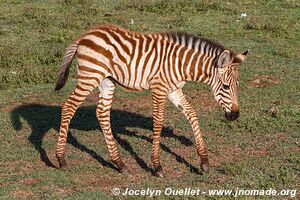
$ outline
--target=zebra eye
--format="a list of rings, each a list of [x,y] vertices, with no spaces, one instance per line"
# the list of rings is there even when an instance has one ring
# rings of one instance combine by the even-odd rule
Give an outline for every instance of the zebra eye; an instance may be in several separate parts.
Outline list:
[[[226,90],[229,90],[230,88],[228,84],[223,84],[223,88]]]

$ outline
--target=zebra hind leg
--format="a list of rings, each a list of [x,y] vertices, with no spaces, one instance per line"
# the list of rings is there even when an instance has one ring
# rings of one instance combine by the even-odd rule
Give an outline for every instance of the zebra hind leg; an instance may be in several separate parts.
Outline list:
[[[92,91],[99,84],[96,82],[91,82],[87,83],[82,80],[82,81],[79,79],[76,87],[67,100],[63,103],[61,111],[61,121],[59,135],[56,151],[56,156],[58,160],[59,164],[59,168],[65,168],[66,166],[65,153],[67,138],[68,130],[70,122],[76,111],[81,104]]]
[[[160,163],[160,136],[163,125],[165,108],[166,99],[166,95],[155,91],[152,92],[153,106],[153,135],[152,140],[153,138],[152,145],[152,151],[151,160],[154,167],[154,175],[160,178],[164,178],[162,167]]]
[[[104,79],[99,87],[100,92],[96,111],[96,115],[103,133],[105,138],[106,143],[108,148],[110,158],[113,163],[117,166],[119,171],[122,172],[129,172],[126,166],[119,156],[118,149],[117,149],[115,140],[112,133],[110,119],[110,110],[112,105],[115,86],[115,84],[112,80],[108,79]]]

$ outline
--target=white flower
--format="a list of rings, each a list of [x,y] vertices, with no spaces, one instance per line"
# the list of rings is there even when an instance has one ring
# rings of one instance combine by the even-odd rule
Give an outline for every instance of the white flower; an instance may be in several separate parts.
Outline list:
[[[245,13],[241,13],[240,18],[247,17],[247,14]]]

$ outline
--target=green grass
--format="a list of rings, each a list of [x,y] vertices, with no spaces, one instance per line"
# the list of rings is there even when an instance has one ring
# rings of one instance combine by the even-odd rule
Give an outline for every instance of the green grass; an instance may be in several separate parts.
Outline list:
[[[164,189],[168,187],[179,188],[192,187],[204,190],[221,188],[226,189],[242,188],[247,189],[297,189],[299,198],[300,178],[300,113],[299,102],[300,96],[299,71],[300,55],[299,1],[153,1],[68,1],[7,1],[1,0],[0,5],[0,145],[0,199],[45,199],[95,199],[110,198],[113,187],[144,189],[149,188]],[[152,125],[151,97],[149,92],[129,93],[117,88],[112,114],[112,125],[121,155],[124,160],[134,173],[132,177],[118,173],[109,161],[107,149],[95,115],[95,94],[79,109],[72,121],[67,148],[68,171],[62,171],[46,165],[57,164],[55,157],[55,149],[60,119],[60,106],[74,87],[75,67],[65,88],[58,92],[53,91],[56,71],[65,47],[88,28],[99,23],[113,23],[134,31],[145,32],[183,31],[213,39],[237,52],[249,49],[250,53],[245,62],[239,69],[240,82],[239,97],[241,115],[238,121],[229,123],[224,118],[222,110],[215,103],[208,87],[202,84],[189,83],[184,89],[199,114],[200,122],[209,151],[211,166],[211,173],[199,176],[199,162],[190,125],[172,105],[168,103],[161,148],[161,161],[165,171],[165,179],[158,179],[151,175],[152,168],[150,160],[151,148],[150,140]],[[273,116],[269,111],[274,106],[279,110]],[[260,84],[256,86],[252,80],[261,80]],[[240,18],[241,13],[247,13],[247,18]],[[217,200],[216,196],[206,197]],[[263,82],[263,77],[267,77],[267,82]],[[116,199],[124,199],[123,195]],[[130,24],[132,18],[134,23]]]

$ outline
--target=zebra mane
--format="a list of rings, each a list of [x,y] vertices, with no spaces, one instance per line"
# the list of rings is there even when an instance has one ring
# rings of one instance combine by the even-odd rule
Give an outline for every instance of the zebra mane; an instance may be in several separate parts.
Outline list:
[[[163,34],[167,39],[175,42],[181,45],[183,45],[187,47],[201,51],[201,47],[203,44],[205,48],[203,48],[205,52],[204,52],[205,54],[207,50],[207,46],[209,46],[209,48],[213,48],[217,50],[217,54],[219,54],[225,50],[225,47],[218,43],[212,40],[205,38],[193,35],[188,33],[182,32],[165,32],[167,33],[163,33]],[[196,44],[199,42],[199,45]]]

